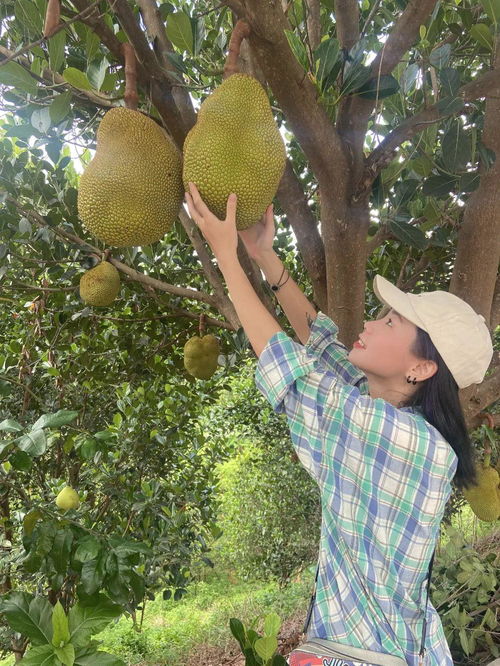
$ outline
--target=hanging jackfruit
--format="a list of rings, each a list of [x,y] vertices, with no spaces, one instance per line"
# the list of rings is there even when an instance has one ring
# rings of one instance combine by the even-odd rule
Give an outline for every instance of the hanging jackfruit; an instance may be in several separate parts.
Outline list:
[[[467,499],[474,513],[480,520],[487,521],[494,521],[500,518],[500,496],[498,489],[500,479],[499,474],[493,467],[480,463],[476,465],[476,471],[478,483],[468,489],[463,490],[464,497]]]
[[[118,270],[109,261],[103,261],[93,268],[85,272],[80,279],[80,295],[82,299],[87,305],[98,306],[108,306],[114,301],[118,294],[120,289],[120,278]]]
[[[78,193],[78,211],[83,224],[92,234],[109,245],[119,247],[145,245],[160,240],[172,226],[179,212],[183,198],[182,172],[181,157],[174,143],[157,123],[138,111],[118,106],[105,113],[97,131],[97,146],[95,155],[81,176]]]
[[[266,92],[254,77],[244,74],[233,74],[222,83],[202,104],[198,113],[197,121],[186,137],[183,150],[184,156],[183,181],[187,192],[189,182],[193,182],[197,187],[202,198],[213,213],[221,219],[225,219],[227,198],[233,191],[237,196],[236,224],[238,229],[244,229],[258,222],[275,195],[285,167],[286,155],[284,143],[274,120]]]
[[[215,372],[217,368],[217,362],[219,354],[219,344],[217,338],[212,335],[206,335],[202,337],[196,336],[189,339],[184,346],[184,365],[189,374],[199,379],[209,379]]]

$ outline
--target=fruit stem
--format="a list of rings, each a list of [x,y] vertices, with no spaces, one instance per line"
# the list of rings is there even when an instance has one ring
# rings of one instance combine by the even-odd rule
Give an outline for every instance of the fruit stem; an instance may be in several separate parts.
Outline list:
[[[49,38],[59,26],[60,20],[60,13],[61,9],[60,4],[60,0],[48,0],[43,31],[43,35],[45,38]]]
[[[229,44],[228,53],[223,71],[223,80],[235,73],[239,73],[238,60],[242,41],[250,35],[250,27],[248,23],[240,19],[234,26]]]
[[[199,334],[200,338],[204,336],[205,332],[206,324],[206,316],[205,314],[201,314],[199,318]]]
[[[135,51],[130,43],[122,43],[122,52],[124,57],[125,71],[125,89],[124,98],[126,108],[137,110],[138,103],[137,84],[137,72]]]

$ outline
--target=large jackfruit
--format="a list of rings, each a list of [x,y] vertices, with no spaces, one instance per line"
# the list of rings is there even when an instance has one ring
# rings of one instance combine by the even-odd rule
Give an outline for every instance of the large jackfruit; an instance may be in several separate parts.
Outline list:
[[[104,261],[93,268],[85,272],[81,277],[79,286],[81,299],[88,305],[97,306],[108,306],[114,301],[120,290],[120,278],[118,270],[110,262]]]
[[[216,372],[219,353],[219,344],[217,338],[212,335],[206,335],[202,337],[196,336],[189,339],[184,346],[184,365],[189,374],[199,379],[208,379]]]
[[[491,466],[483,466],[483,464],[476,464],[476,471],[478,483],[468,489],[463,490],[464,497],[467,499],[474,513],[480,520],[487,521],[494,521],[500,518],[500,496],[498,489],[500,478],[499,473]]]
[[[201,105],[195,125],[187,135],[183,149],[184,157],[183,180],[188,192],[188,182],[193,182],[210,210],[221,219],[225,219],[227,198],[232,191],[237,194],[237,211],[236,224],[238,229],[244,229],[258,222],[275,195],[285,167],[286,154],[283,140],[275,123],[266,92],[254,77],[244,74],[234,74],[225,80]]]
[[[98,238],[109,245],[119,247],[145,245],[161,239],[173,224],[179,212],[183,197],[181,156],[175,145],[159,125],[138,111],[118,106],[107,112],[100,123],[97,133],[97,146],[95,155],[81,176],[78,194],[78,212],[85,227]]]

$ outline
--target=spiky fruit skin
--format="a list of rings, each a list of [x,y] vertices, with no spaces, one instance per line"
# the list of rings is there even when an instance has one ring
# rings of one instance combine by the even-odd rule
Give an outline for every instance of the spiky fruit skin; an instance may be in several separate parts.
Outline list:
[[[189,374],[199,379],[207,380],[214,374],[217,368],[217,362],[219,354],[219,344],[217,338],[212,335],[206,335],[202,337],[196,336],[189,339],[184,346],[184,365]]]
[[[85,227],[94,235],[108,245],[118,247],[146,245],[161,239],[171,228],[178,215],[184,195],[181,156],[175,145],[159,125],[139,111],[118,107],[112,109],[105,114],[97,131],[97,145],[95,155],[81,176],[78,193],[78,213]]]
[[[484,467],[481,464],[476,466],[476,471],[478,484],[463,491],[464,496],[469,503],[474,513],[480,520],[487,521],[494,521],[500,518],[500,495],[498,491],[498,487],[500,480],[498,472],[491,466]]]
[[[225,80],[202,104],[198,113],[197,121],[186,137],[183,150],[184,156],[183,181],[187,192],[189,181],[195,184],[208,207],[220,219],[225,219],[227,198],[233,191],[237,196],[236,225],[238,229],[245,229],[258,222],[275,195],[285,167],[286,155],[284,143],[274,120],[266,92],[254,77],[244,74],[234,74]]]
[[[80,279],[80,295],[83,301],[88,305],[101,307],[110,305],[114,301],[118,294],[120,289],[120,278],[118,270],[111,263],[104,261],[93,268],[85,272]]]
[[[57,507],[65,511],[72,509],[77,509],[80,504],[78,493],[70,486],[65,486],[59,493],[56,498],[56,503]]]

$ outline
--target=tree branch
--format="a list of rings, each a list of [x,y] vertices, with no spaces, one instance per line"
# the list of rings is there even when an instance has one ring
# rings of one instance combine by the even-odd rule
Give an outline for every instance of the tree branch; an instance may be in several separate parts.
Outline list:
[[[363,177],[354,196],[357,200],[368,192],[376,176],[394,159],[395,151],[402,143],[432,124],[454,113],[443,113],[438,109],[438,104],[435,104],[404,121],[384,138],[377,148],[366,158]],[[462,86],[457,92],[457,97],[461,98],[465,103],[470,102],[480,97],[487,97],[500,96],[500,72],[493,70],[487,72],[477,79]]]
[[[292,29],[284,14],[280,3],[276,2],[263,3],[259,0],[244,0],[241,4],[232,0],[227,0],[227,4],[238,14],[238,18],[245,19],[252,28],[249,38],[249,42],[263,72],[311,166],[319,183],[335,191],[345,184],[338,176],[339,169],[345,171],[348,166],[342,143],[326,112],[318,103],[316,90],[292,52],[284,31]],[[241,6],[245,8],[241,16]]]
[[[337,34],[338,39],[341,47],[349,50],[355,45],[359,38],[359,6],[357,0],[335,0],[334,6]]]
[[[301,183],[297,177],[289,160],[287,160],[285,170],[276,194],[281,206],[285,212],[295,234],[299,251],[313,286],[314,297],[319,309],[326,312],[327,304],[325,254],[323,242],[319,233],[317,221],[307,203]]]
[[[163,68],[168,72],[176,73],[175,68],[169,59],[168,54],[174,51],[173,47],[166,34],[165,27],[155,0],[138,0],[143,20],[150,38],[153,42],[153,48],[157,58]],[[187,132],[196,122],[196,114],[186,87],[182,85],[178,85],[176,78],[172,75],[172,94],[176,105],[184,122],[185,128]]]
[[[321,8],[320,0],[306,0],[307,14],[307,31],[309,46],[312,52],[319,46],[321,39],[320,7]]]
[[[491,374],[478,386],[471,391],[470,388],[464,390],[464,395],[461,400],[466,422],[469,429],[477,427],[481,424],[478,420],[478,415],[485,409],[496,402],[500,393],[500,363],[498,353],[495,353],[491,368]]]
[[[161,67],[157,61],[138,25],[132,12],[126,1],[120,4],[121,12],[118,17],[122,26],[135,50],[139,60],[137,71],[139,84],[144,92],[151,100],[161,117],[167,129],[181,150],[186,132],[186,128],[178,110],[172,95],[171,84],[167,74]],[[121,43],[114,34],[101,19],[98,11],[94,10],[82,20],[86,24],[99,36],[102,42],[114,56],[118,62],[123,63],[123,58],[121,50]],[[89,6],[88,0],[72,0],[74,5],[81,11]],[[143,57],[148,62],[147,68],[142,61]],[[132,33],[138,41],[137,45],[131,35]],[[127,26],[131,33],[127,32]]]
[[[30,69],[30,64],[27,59],[11,51],[5,47],[0,45],[0,54],[4,55],[5,59],[0,60],[0,66],[9,60],[16,59],[25,69],[30,75],[53,86],[54,84],[61,85],[70,90],[74,97],[79,100],[85,97],[97,106],[108,108],[114,106],[114,103],[108,99],[105,95],[96,94],[92,91],[78,90],[74,88],[58,73],[46,68],[42,72],[42,77],[36,77]]]
[[[116,259],[110,257],[109,260],[116,268],[126,274],[133,280],[141,283],[158,290],[168,292],[182,297],[204,302],[217,309],[217,303],[214,297],[206,293],[197,290],[179,287],[150,277],[143,274]],[[8,195],[6,200],[13,204],[21,214],[27,218],[32,220],[37,226],[48,229],[64,240],[71,242],[85,248],[100,257],[103,251],[75,235],[56,227],[49,226],[41,215],[35,211],[26,209],[14,198]]]

